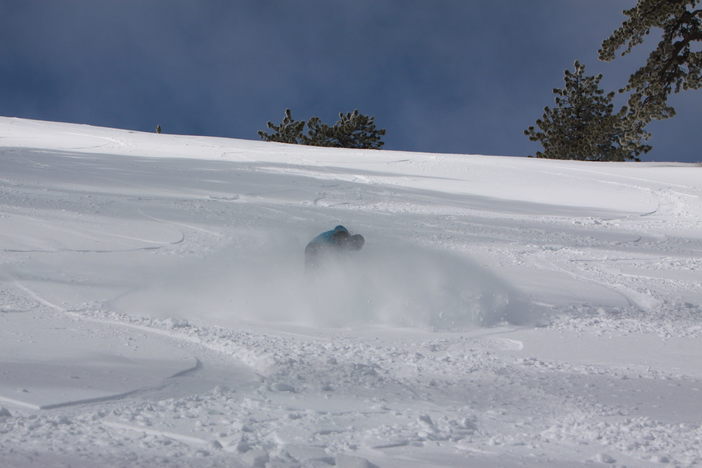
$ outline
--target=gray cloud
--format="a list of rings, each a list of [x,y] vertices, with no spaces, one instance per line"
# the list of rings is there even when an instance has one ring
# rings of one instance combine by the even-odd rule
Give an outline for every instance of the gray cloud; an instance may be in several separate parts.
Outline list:
[[[551,89],[562,85],[562,73],[576,58],[586,63],[590,72],[605,72],[604,84],[612,89],[621,86],[644,52],[608,65],[595,60],[600,41],[622,21],[621,11],[633,4],[633,0],[533,0],[529,2],[444,0],[438,1],[404,0],[308,0],[294,3],[284,0],[192,1],[178,0],[44,1],[0,2],[0,114],[150,130],[159,122],[167,132],[229,136],[254,139],[267,120],[280,120],[283,109],[289,106],[300,119],[315,115],[333,121],[337,112],[357,109],[376,116],[378,123],[388,129],[386,148],[428,151],[525,155],[538,149],[521,134],[553,100]],[[679,118],[655,124],[654,150],[647,159],[702,160],[690,139],[692,122],[699,121],[700,95],[689,93],[678,101]]]

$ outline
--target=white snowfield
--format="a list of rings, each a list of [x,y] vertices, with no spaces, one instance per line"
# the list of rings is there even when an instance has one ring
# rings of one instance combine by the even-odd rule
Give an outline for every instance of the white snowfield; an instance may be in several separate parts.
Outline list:
[[[702,466],[702,165],[659,163],[593,163],[520,158],[330,149],[228,139],[150,134],[78,125],[0,118],[0,467],[358,467],[501,466],[566,467],[598,464],[624,466]],[[366,238],[366,248],[316,272],[304,274],[303,249],[310,238],[341,223]]]

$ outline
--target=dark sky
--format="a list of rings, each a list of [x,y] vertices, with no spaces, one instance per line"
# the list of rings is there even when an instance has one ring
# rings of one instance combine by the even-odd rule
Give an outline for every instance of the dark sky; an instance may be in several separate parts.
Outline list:
[[[636,53],[608,64],[597,61],[597,48],[624,18],[621,11],[634,5],[635,0],[51,0],[0,0],[0,115],[82,123],[150,131],[159,123],[165,132],[255,139],[268,120],[280,121],[286,107],[300,120],[316,115],[331,123],[339,112],[356,109],[375,117],[379,126],[387,129],[386,149],[528,156],[540,148],[521,133],[553,102],[552,88],[563,86],[563,71],[577,59],[587,65],[587,74],[604,73],[603,88],[617,89],[643,60],[651,44],[644,44]],[[642,159],[665,161],[702,161],[702,133],[697,129],[702,119],[702,90],[677,95],[672,101],[679,113],[675,118],[650,125],[654,149]]]

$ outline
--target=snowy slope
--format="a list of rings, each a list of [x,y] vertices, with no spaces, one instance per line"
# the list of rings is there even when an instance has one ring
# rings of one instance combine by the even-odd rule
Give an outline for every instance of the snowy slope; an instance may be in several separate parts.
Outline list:
[[[590,163],[519,158],[329,149],[215,138],[161,135],[0,117],[0,466],[342,466],[418,467],[427,466],[573,466],[595,463],[635,466],[702,465],[702,165],[659,163]],[[341,223],[368,240],[363,251],[320,276],[304,275],[302,252],[310,237]]]

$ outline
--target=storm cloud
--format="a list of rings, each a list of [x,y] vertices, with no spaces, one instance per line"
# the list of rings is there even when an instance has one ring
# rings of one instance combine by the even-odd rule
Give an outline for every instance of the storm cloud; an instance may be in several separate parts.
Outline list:
[[[646,48],[610,64],[597,61],[597,50],[602,41],[624,19],[621,11],[634,5],[634,0],[548,0],[516,1],[412,0],[307,0],[295,3],[284,0],[189,1],[177,0],[116,0],[0,1],[0,115],[73,122],[150,131],[159,123],[166,132],[254,139],[268,120],[279,121],[287,107],[300,119],[315,115],[332,122],[338,112],[356,109],[375,116],[379,126],[387,128],[386,149],[528,156],[539,148],[521,133],[553,102],[552,88],[562,86],[562,72],[578,59],[587,65],[589,73],[605,73],[604,87],[617,90],[645,56]],[[701,118],[702,93],[688,92],[674,98],[678,117],[652,125],[654,149],[645,160],[699,161],[700,133],[692,131]]]

